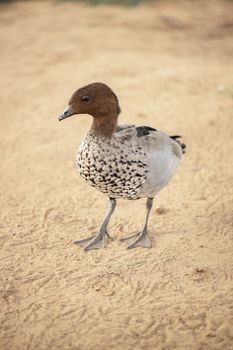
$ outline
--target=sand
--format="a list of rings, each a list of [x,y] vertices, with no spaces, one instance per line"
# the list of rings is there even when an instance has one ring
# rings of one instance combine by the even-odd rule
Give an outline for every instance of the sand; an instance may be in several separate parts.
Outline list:
[[[0,134],[1,168],[0,197],[1,201],[0,240],[0,350],[61,350],[154,349],[159,350],[190,349],[195,350],[214,349],[229,350],[233,348],[233,239],[233,41],[233,2],[215,1],[163,1],[131,8],[116,6],[91,6],[73,2],[58,3],[53,1],[18,2],[0,6],[1,76],[0,80],[1,118]],[[64,109],[71,95],[76,88],[93,81],[102,81],[110,85],[118,95],[122,109],[121,122],[153,126],[172,135],[180,134],[187,145],[187,151],[173,180],[158,196],[151,214],[149,226],[153,248],[128,250],[117,239],[137,232],[142,226],[145,214],[145,201],[119,201],[109,229],[114,240],[106,249],[86,252],[72,242],[96,233],[106,210],[107,198],[86,184],[80,177],[75,166],[75,156],[79,144],[90,126],[91,116],[76,116],[59,123],[56,118]],[[164,209],[159,215],[156,205]]]

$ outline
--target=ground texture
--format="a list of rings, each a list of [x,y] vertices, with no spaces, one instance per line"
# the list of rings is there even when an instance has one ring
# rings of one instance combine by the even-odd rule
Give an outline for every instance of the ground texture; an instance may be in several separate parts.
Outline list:
[[[1,77],[0,81],[1,119],[0,133],[1,171],[0,194],[1,205],[0,238],[0,349],[5,350],[43,350],[156,349],[229,350],[233,348],[233,145],[233,2],[215,1],[164,1],[132,8],[99,6],[95,7],[73,2],[18,2],[0,6]],[[121,121],[155,127],[172,135],[181,134],[188,148],[173,181],[158,195],[157,204],[163,208],[162,213],[153,208],[149,226],[154,248],[127,251],[118,239],[125,235],[135,233],[142,227],[145,211],[143,200],[133,202],[119,201],[109,229],[114,241],[105,249],[86,253],[72,242],[95,233],[105,212],[107,201],[105,196],[86,185],[77,173],[74,160],[78,145],[90,126],[91,118],[85,115],[71,118],[59,124],[57,117],[64,109],[70,96],[76,88],[93,81],[102,81],[110,85],[119,97],[122,110]]]

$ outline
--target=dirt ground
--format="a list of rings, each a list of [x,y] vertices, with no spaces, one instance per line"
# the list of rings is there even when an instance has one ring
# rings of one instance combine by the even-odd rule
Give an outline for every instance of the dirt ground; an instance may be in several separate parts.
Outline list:
[[[159,350],[190,349],[195,350],[216,349],[227,350],[233,347],[233,128],[233,1],[208,1],[162,1],[136,7],[102,6],[91,7],[82,3],[48,1],[18,2],[0,6],[1,73],[0,77],[1,121],[0,133],[1,167],[0,197],[1,201],[0,240],[0,350],[59,350],[152,349]],[[105,212],[108,198],[86,184],[80,177],[75,166],[75,156],[79,144],[90,126],[91,117],[85,115],[73,117],[61,123],[56,120],[75,89],[92,81],[101,81],[110,85],[119,97],[122,110],[121,122],[153,126],[170,134],[181,134],[188,147],[173,181],[158,195],[157,204],[165,210],[160,215],[154,206],[149,225],[153,248],[129,250],[117,240],[123,236],[137,232],[142,226],[145,214],[144,200],[130,202],[119,200],[109,230],[114,240],[106,249],[86,252],[72,242],[96,233]]]

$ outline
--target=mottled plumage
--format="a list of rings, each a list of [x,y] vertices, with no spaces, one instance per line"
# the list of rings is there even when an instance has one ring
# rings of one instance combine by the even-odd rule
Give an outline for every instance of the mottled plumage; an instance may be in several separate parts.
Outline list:
[[[77,155],[77,164],[81,175],[89,184],[112,198],[136,199],[148,196],[153,197],[162,187],[166,185],[175,170],[182,153],[180,145],[166,135],[152,128],[129,126],[113,134],[112,138],[103,140],[90,131],[82,142]],[[168,162],[167,158],[170,158]]]
[[[147,205],[147,215],[145,224],[143,230],[133,238],[132,237],[126,238],[130,243],[129,248],[140,246],[147,247],[152,246],[147,235],[147,223],[149,214],[154,196],[167,184],[173,175],[181,158],[185,145],[179,142],[180,136],[169,136],[153,128],[146,126],[124,125],[117,125],[117,119],[120,109],[117,97],[105,84],[98,83],[94,83],[80,89],[75,92],[70,101],[68,107],[60,118],[60,120],[74,114],[85,113],[93,115],[93,123],[91,128],[82,142],[79,148],[77,156],[77,165],[81,175],[89,184],[107,195],[110,199],[110,208],[99,232],[95,236],[89,239],[76,242],[84,246],[86,250],[98,248],[102,246],[108,236],[107,231],[107,225],[116,204],[115,198],[120,198],[133,200],[141,198],[148,198]]]

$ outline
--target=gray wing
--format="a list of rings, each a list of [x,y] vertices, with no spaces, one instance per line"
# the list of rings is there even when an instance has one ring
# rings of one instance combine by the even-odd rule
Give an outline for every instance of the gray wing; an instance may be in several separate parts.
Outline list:
[[[180,136],[171,136],[171,137],[164,133],[156,129],[146,126],[124,125],[119,125],[116,130],[115,137],[116,142],[124,143],[136,150],[139,147],[143,149],[147,153],[152,153],[157,151],[168,147],[168,148],[172,149],[173,154],[180,159],[183,149],[185,145],[180,143],[177,139]]]

